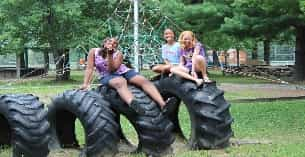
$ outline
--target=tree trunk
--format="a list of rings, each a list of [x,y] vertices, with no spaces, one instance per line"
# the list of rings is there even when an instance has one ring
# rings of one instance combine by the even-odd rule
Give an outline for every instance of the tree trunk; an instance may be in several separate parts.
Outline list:
[[[20,79],[21,77],[21,58],[20,54],[16,54],[16,78]]]
[[[296,30],[296,43],[295,60],[295,72],[294,79],[297,81],[304,81],[305,79],[305,63],[304,65],[305,57],[305,26],[301,27],[297,27]]]
[[[16,76],[19,80],[22,76],[23,74],[24,76],[24,71],[25,73],[27,69],[25,68],[28,68],[27,63],[25,56],[26,50],[24,50],[24,52],[18,54],[17,52],[16,57]]]
[[[224,55],[225,59],[224,57],[225,62],[224,60],[225,64],[224,62],[224,67],[227,68],[228,66],[228,54],[226,50],[224,53],[225,57]]]
[[[212,53],[213,59],[213,65],[218,67],[220,65],[217,53],[216,49],[215,51],[214,49]]]
[[[70,79],[70,73],[69,56],[69,49],[58,49],[57,51],[53,53],[54,58],[56,66],[56,79],[57,81],[68,80]]]
[[[24,53],[22,54],[21,61],[21,67],[26,69],[26,72],[29,67],[28,60],[28,49],[26,49],[28,48],[24,49]]]
[[[205,1],[203,0],[191,0],[191,4],[195,4],[202,3]]]
[[[258,58],[257,47],[254,47],[252,50],[252,59],[255,60]]]
[[[270,41],[271,40],[267,39],[263,41],[264,43],[264,60],[265,64],[269,65],[270,63]]]
[[[237,63],[237,67],[241,66],[240,65],[240,59],[239,48],[236,48],[236,53]]]
[[[47,74],[49,69],[49,49],[45,50],[44,51],[44,73]]]

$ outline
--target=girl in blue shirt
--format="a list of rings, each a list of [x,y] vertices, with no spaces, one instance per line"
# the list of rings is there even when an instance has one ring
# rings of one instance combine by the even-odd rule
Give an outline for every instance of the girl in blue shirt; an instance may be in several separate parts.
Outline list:
[[[170,73],[170,68],[174,66],[175,65],[179,65],[179,57],[180,59],[179,52],[180,46],[178,42],[175,41],[175,36],[174,31],[168,28],[169,29],[165,29],[164,34],[164,38],[166,42],[164,45],[162,45],[161,51],[162,55],[162,59],[163,59],[165,64],[161,64],[157,65],[152,68],[153,71],[159,73]]]

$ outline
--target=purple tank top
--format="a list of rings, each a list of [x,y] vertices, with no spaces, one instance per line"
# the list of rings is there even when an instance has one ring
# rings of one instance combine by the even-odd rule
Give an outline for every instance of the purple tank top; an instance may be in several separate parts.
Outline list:
[[[98,52],[99,48],[98,47],[95,51],[95,65],[97,70],[101,77],[106,77],[104,76],[110,75],[111,72],[108,71],[108,61],[98,54]],[[119,68],[114,73],[118,74],[120,75],[125,73],[129,70],[131,70],[123,64],[121,64]],[[113,58],[116,58],[119,52],[115,52],[113,55]]]
[[[205,51],[201,43],[198,42],[193,48],[185,49],[187,50],[181,49],[180,50],[180,55],[181,57],[182,55],[185,60],[185,66],[190,69],[191,69],[192,65],[192,58],[195,48],[196,47],[200,47],[199,55],[203,56],[204,58],[205,56]]]

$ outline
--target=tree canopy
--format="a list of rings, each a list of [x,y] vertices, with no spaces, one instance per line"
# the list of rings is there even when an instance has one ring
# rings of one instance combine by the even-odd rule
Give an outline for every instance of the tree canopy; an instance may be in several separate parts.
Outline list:
[[[296,78],[299,80],[305,80],[305,64],[302,63],[305,58],[305,0],[215,0],[146,0],[140,2],[150,8],[159,7],[162,14],[172,20],[183,30],[190,30],[194,31],[198,39],[208,46],[213,49],[224,49],[243,46],[251,47],[255,46],[256,41],[263,41],[267,44],[274,40],[290,40],[293,35],[295,38],[296,50]],[[132,1],[126,0],[77,0],[73,1],[45,0],[2,0],[0,3],[0,48],[6,50],[1,52],[9,52],[13,50],[21,51],[25,47],[46,47],[52,49],[53,53],[60,55],[63,49],[74,48],[81,44],[90,47],[90,38],[94,38],[100,40],[105,34],[107,28],[102,27],[102,23],[111,16],[116,7],[127,8]],[[158,19],[150,19],[153,23],[158,21]],[[270,58],[267,54],[266,58]]]

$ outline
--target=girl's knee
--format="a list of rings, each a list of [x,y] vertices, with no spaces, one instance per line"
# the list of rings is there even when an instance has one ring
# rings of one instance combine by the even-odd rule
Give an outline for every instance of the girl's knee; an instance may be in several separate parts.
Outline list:
[[[177,71],[178,67],[171,67],[170,70],[171,73],[175,73]]]
[[[196,55],[195,61],[195,65],[198,66],[203,67],[201,66],[206,66],[206,61],[204,57],[199,55],[197,57]]]
[[[146,79],[147,80],[144,76],[138,75],[134,77],[130,80],[130,83],[134,84],[138,86],[141,86],[144,82],[145,84]]]
[[[151,81],[150,81],[147,79],[143,77],[140,82],[141,82],[141,84],[145,85],[152,84]]]
[[[195,57],[195,61],[199,63],[199,62],[203,62],[204,63],[205,62],[205,58],[203,56],[199,55],[198,55]]]
[[[147,84],[151,83],[148,79],[143,76],[139,75],[136,77],[136,80],[134,80],[134,83],[138,85],[139,86],[147,85]]]
[[[152,68],[153,69],[151,70],[155,72],[159,70],[159,67],[157,66],[153,66]]]
[[[117,78],[110,83],[113,88],[117,89],[121,88],[125,86],[127,86],[127,82],[126,79],[122,78]]]

